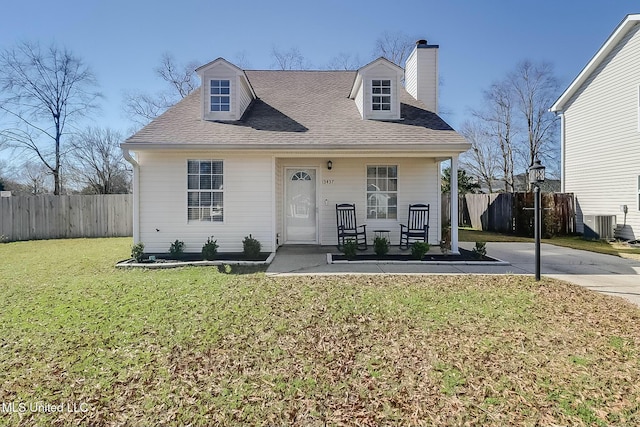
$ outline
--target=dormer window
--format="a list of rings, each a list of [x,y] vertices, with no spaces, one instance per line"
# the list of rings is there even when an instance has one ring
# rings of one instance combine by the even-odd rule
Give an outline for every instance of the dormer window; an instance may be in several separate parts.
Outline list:
[[[200,67],[196,70],[201,80],[201,98],[202,120],[224,122],[240,120],[247,109],[256,96],[245,72],[233,64],[222,58],[217,59]]]
[[[210,80],[210,111],[215,112],[229,112],[231,104],[230,89],[230,80]]]
[[[404,72],[402,68],[384,58],[380,58],[368,64],[358,70],[350,92],[349,97],[354,100],[362,118],[366,120],[397,120],[401,119],[400,99],[399,94],[402,89],[401,82]]]
[[[372,80],[372,110],[377,111],[391,111],[391,80]]]

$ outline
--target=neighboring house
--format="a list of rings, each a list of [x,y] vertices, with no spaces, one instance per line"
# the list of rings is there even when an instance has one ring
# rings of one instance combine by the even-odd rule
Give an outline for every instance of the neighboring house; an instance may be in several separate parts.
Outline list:
[[[593,227],[610,229],[603,230],[605,236],[610,235],[609,230],[617,225],[616,236],[627,239],[638,239],[640,235],[640,14],[633,14],[626,17],[550,109],[561,116],[562,192],[574,193],[576,198],[577,226],[578,231],[593,235]]]
[[[547,177],[544,182],[540,184],[542,192],[547,193],[556,193],[561,192],[561,184],[560,180]],[[514,192],[525,192],[529,191],[528,174],[519,174],[514,176]],[[504,193],[504,181],[495,179],[491,182],[493,193]],[[483,182],[478,192],[481,193],[490,193],[489,189],[487,184]]]
[[[407,62],[406,71],[381,57],[356,71],[244,71],[221,57],[197,69],[201,87],[127,140],[122,145],[125,156],[134,166],[134,242],[144,242],[146,252],[166,252],[171,241],[184,240],[186,252],[199,252],[208,237],[214,236],[222,252],[242,252],[242,239],[250,234],[261,242],[264,251],[274,251],[282,244],[308,244],[335,245],[337,241],[335,204],[356,203],[358,223],[366,223],[371,242],[377,229],[390,230],[391,244],[399,244],[399,223],[406,223],[409,203],[428,203],[432,206],[429,242],[436,245],[440,239],[440,162],[450,159],[457,171],[457,157],[471,146],[437,115],[438,47],[420,40]],[[452,249],[457,251],[457,230],[454,226],[453,235]]]

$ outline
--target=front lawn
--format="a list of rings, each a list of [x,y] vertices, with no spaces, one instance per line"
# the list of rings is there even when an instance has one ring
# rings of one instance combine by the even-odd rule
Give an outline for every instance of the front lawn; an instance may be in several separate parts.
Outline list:
[[[598,294],[566,283],[520,276],[347,276],[268,278],[263,273],[238,275],[221,273],[215,268],[191,267],[157,271],[115,269],[114,263],[129,256],[130,239],[79,239],[0,244],[0,425],[64,425],[484,425],[640,425],[639,309],[623,300]]]

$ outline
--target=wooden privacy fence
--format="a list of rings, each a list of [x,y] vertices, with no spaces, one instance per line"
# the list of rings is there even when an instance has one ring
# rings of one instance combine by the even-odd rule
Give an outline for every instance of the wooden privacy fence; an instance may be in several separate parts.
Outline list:
[[[132,222],[132,194],[118,194],[114,195],[82,195],[60,196],[48,195],[0,197],[0,236],[9,241],[62,238],[131,236],[133,227]]]
[[[468,226],[478,230],[491,231],[532,237],[534,216],[533,207],[533,192],[521,193],[466,194],[459,196],[459,211],[458,222],[459,226]],[[576,229],[575,220],[574,198],[572,193],[543,193],[541,198],[543,210],[543,233],[548,237],[555,235],[569,235],[575,233]],[[442,217],[446,224],[450,219],[450,194],[442,194]]]

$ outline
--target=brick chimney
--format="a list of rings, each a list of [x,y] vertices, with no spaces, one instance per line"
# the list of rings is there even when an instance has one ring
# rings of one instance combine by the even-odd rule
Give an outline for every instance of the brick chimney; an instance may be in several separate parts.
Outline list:
[[[426,40],[418,40],[414,49],[407,59],[405,66],[405,88],[414,98],[424,103],[429,110],[438,113],[438,45],[429,45]]]

